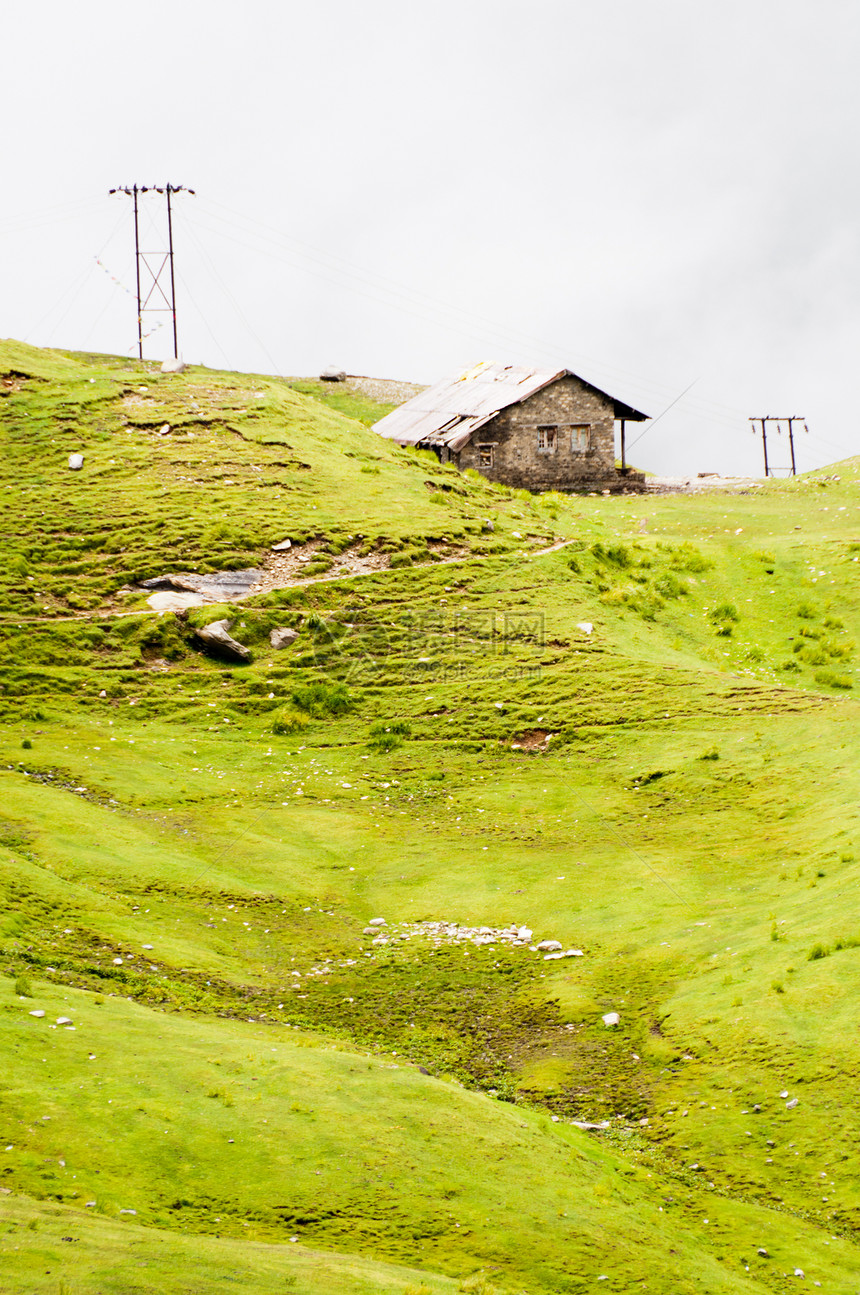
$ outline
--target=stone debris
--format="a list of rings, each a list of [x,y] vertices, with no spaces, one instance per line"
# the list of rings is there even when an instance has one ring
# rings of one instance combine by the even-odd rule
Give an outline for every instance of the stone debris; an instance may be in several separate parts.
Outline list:
[[[599,1122],[578,1121],[574,1120],[570,1121],[571,1125],[584,1131],[599,1130],[604,1130],[611,1127],[611,1122],[607,1120]]]
[[[287,627],[279,627],[271,629],[270,636],[270,643],[273,649],[277,651],[289,646],[299,638],[297,631]]]
[[[620,1015],[616,1012],[611,1012],[603,1015],[602,1019],[604,1024],[607,1028],[614,1027],[620,1024]]]
[[[29,1012],[30,1015],[36,1018],[44,1018],[46,1014],[44,1010],[40,1009],[36,1009]]]
[[[800,1099],[794,1098],[786,1102],[786,1109],[792,1109],[798,1106]]]
[[[78,471],[82,469],[84,461],[84,457],[81,453],[70,454],[68,461],[69,470]]]
[[[587,622],[577,623],[577,628],[589,636],[592,633],[594,628],[593,623]]]
[[[283,552],[289,550],[292,546],[291,540],[286,539],[279,543],[271,546],[271,552]]]
[[[72,1019],[65,1016],[61,1016],[57,1018],[56,1023],[59,1026],[64,1026],[73,1024]]]
[[[447,921],[429,921],[395,924],[389,927],[385,919],[372,919],[363,931],[363,935],[375,935],[374,944],[408,941],[413,938],[427,938],[437,947],[468,942],[480,946],[502,945],[525,948],[533,952],[548,952],[549,959],[585,956],[581,949],[564,950],[560,941],[548,940],[536,945],[532,943],[533,935],[531,928],[515,922],[506,927],[495,928],[487,926],[473,927]],[[388,929],[384,935],[379,928],[384,926]]]

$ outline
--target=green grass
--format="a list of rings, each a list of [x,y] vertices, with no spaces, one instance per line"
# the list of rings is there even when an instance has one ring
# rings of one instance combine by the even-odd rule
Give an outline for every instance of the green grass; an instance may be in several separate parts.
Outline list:
[[[546,1292],[605,1290],[772,1291],[798,1266],[829,1291],[855,1291],[860,1170],[855,1092],[860,949],[854,641],[859,633],[855,463],[738,495],[595,498],[532,497],[467,477],[381,442],[358,421],[270,378],[195,370],[171,380],[120,359],[63,355],[2,343],[0,371],[24,375],[1,401],[11,553],[0,630],[0,1032],[10,1065],[0,1082],[0,1236],[4,1289],[83,1292],[194,1289],[303,1289]],[[320,538],[332,556],[355,544],[398,560],[374,575],[319,581],[180,618],[148,615],[126,581],[171,570],[258,564],[283,536]],[[435,942],[426,924],[442,920],[495,930],[517,922],[584,955],[558,960],[499,944]],[[255,659],[234,667],[201,655],[193,628],[224,614]],[[299,630],[292,648],[271,652],[268,631],[282,624]],[[388,944],[365,932],[375,917],[387,919]],[[582,1134],[569,1121],[609,1121],[608,1130]],[[83,474],[64,468],[72,448],[87,456]],[[153,406],[127,401],[144,384]]]

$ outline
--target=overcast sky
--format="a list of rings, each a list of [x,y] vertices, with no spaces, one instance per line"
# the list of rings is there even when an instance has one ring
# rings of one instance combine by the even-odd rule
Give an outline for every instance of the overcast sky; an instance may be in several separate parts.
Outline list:
[[[566,366],[657,417],[630,458],[657,472],[763,471],[748,416],[799,414],[810,424],[797,446],[801,471],[860,452],[855,386],[858,357],[860,6],[855,0],[453,0],[315,0],[169,0],[144,4],[8,0],[3,19],[3,202],[0,211],[0,335],[72,349],[136,354],[131,201],[107,191],[120,184],[183,184],[197,192],[176,198],[175,236],[180,350],[187,360],[222,367],[304,376],[332,363],[351,372],[429,382],[483,359]],[[158,251],[163,198],[147,196],[141,203],[144,245]],[[153,315],[144,354],[160,359],[172,349],[166,316]],[[785,436],[770,451],[777,466],[789,463]]]

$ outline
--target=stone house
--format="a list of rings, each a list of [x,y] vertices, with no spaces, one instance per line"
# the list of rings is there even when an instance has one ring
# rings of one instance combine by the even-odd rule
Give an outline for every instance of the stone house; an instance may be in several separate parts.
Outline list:
[[[485,363],[426,389],[374,424],[376,432],[400,444],[433,450],[442,462],[452,462],[462,470],[472,468],[491,480],[534,491],[555,490],[565,492],[604,490],[619,491],[643,489],[644,474],[631,472],[625,462],[625,423],[645,421],[648,416],[592,385],[569,370],[543,370]],[[615,423],[620,423],[620,469],[616,468]]]

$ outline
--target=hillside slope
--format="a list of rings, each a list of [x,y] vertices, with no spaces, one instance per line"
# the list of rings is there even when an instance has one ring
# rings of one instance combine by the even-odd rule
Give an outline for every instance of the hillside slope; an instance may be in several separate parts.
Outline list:
[[[854,639],[860,630],[857,462],[738,495],[592,498],[535,497],[496,487],[380,441],[362,424],[273,378],[195,370],[169,379],[141,364],[0,344],[3,518],[11,552],[3,582],[0,1029],[11,1066],[0,1083],[0,1248],[5,1290],[93,1292],[189,1289],[262,1291],[583,1291],[782,1291],[797,1267],[829,1292],[856,1291],[859,1166],[853,1088],[860,1061],[854,1016],[860,964]],[[139,581],[229,567],[266,571],[260,594],[156,616]],[[254,658],[242,666],[206,654],[195,630],[224,615]],[[277,626],[297,631],[293,646],[275,652],[268,635]],[[291,566],[270,551],[289,537]]]

